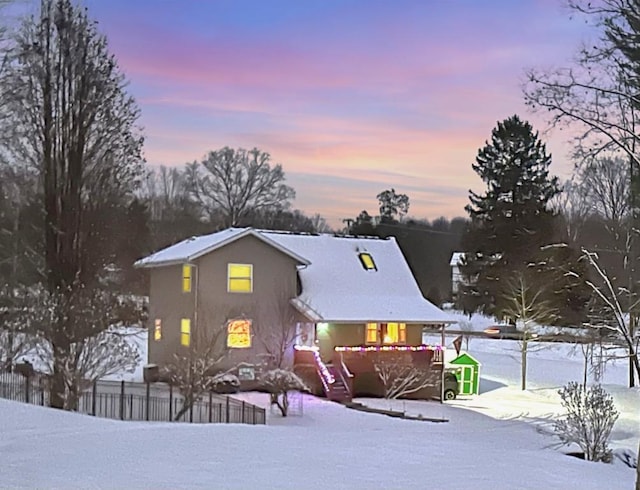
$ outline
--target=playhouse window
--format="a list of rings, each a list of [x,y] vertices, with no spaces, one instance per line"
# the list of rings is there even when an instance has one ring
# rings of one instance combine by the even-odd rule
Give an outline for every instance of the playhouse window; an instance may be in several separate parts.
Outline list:
[[[232,348],[251,348],[251,320],[243,319],[238,319],[236,320],[230,320],[227,324],[227,347]]]
[[[377,268],[374,261],[372,256],[368,253],[364,252],[358,255],[361,263],[365,270],[377,270]]]
[[[406,323],[398,323],[392,322],[390,323],[384,323],[381,325],[382,337],[382,343],[387,344],[391,344],[406,343]]]
[[[252,293],[252,270],[253,266],[250,264],[228,264],[228,292],[233,292]]]
[[[155,319],[154,326],[154,340],[159,342],[162,338],[162,323],[161,319]]]
[[[181,334],[180,338],[181,340],[181,345],[186,347],[190,346],[191,340],[191,320],[187,318],[183,318],[181,321]]]
[[[184,264],[182,267],[182,291],[185,293],[190,293],[192,289],[192,266],[188,264]]]

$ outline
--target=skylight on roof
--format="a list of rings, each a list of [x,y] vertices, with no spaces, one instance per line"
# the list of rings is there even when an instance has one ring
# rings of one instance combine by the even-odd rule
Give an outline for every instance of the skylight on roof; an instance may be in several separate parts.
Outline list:
[[[365,270],[372,270],[376,272],[377,268],[374,261],[372,255],[366,252],[363,252],[358,255],[361,263]]]

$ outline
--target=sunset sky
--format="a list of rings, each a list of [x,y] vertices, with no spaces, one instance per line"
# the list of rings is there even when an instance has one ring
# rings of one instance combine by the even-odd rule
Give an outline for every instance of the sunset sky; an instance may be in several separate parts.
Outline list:
[[[544,131],[544,120],[527,112],[520,94],[525,68],[567,64],[586,32],[581,19],[571,19],[561,0],[417,0],[413,1],[335,0],[246,1],[242,0],[86,0],[91,16],[98,21],[130,82],[130,90],[140,104],[146,136],[146,157],[150,165],[179,165],[202,158],[206,152],[226,146],[262,149],[270,153],[274,162],[283,164],[288,183],[298,191],[294,206],[309,214],[320,213],[335,227],[341,226],[341,218],[354,217],[363,209],[377,215],[377,193],[392,187],[410,197],[410,217],[428,218],[463,216],[469,188],[481,192],[483,184],[470,168],[478,149],[483,146],[496,122],[517,113]],[[565,178],[570,174],[569,149],[562,131],[544,136],[555,159],[551,170]]]

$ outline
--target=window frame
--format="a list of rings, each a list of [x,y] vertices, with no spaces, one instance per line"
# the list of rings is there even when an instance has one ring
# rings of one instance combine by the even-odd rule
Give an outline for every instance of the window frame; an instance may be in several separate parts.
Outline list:
[[[162,321],[159,317],[154,320],[154,334],[153,332],[154,337],[154,341],[161,341],[162,339]]]
[[[180,342],[181,346],[186,347],[191,347],[191,318],[181,318],[180,327]]]
[[[192,289],[193,277],[193,264],[182,264],[182,292],[186,294],[191,293],[193,288]]]
[[[385,345],[406,344],[406,323],[400,322],[385,322],[380,324],[380,334],[381,344]],[[385,341],[385,337],[388,335],[389,329],[389,325],[395,325],[395,334],[394,339],[390,339],[390,342]]]
[[[241,318],[234,319],[227,320],[226,344],[227,348],[232,349],[246,349],[252,347],[252,332],[253,322],[251,319]],[[230,343],[230,336],[233,333],[229,331],[234,323],[243,323],[248,326],[247,337],[248,342],[245,345],[233,344]]]
[[[367,271],[377,271],[377,267],[372,255],[368,252],[361,252],[357,255],[363,268]]]
[[[227,292],[232,293],[249,294],[253,292],[253,264],[239,263],[227,263]],[[235,280],[245,281],[248,280],[249,282],[249,290],[232,290],[232,281]],[[249,267],[249,276],[232,276],[232,267]]]
[[[375,345],[379,344],[380,336],[380,331],[379,324],[374,322],[368,322],[365,326],[365,343],[368,344]],[[375,333],[375,340],[370,340],[370,333]]]

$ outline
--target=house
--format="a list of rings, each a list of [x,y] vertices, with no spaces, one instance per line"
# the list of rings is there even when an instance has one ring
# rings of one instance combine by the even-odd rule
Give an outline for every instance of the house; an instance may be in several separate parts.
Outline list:
[[[450,262],[451,274],[452,297],[455,301],[459,293],[460,289],[460,285],[464,283],[464,277],[459,267],[464,264],[465,252],[453,252]]]
[[[442,368],[442,347],[422,345],[422,330],[425,325],[443,325],[454,322],[449,316],[423,297],[402,253],[393,236],[387,239],[268,231],[249,228],[231,228],[208,235],[191,238],[159,251],[136,262],[137,267],[148,269],[150,274],[149,316],[151,324],[149,339],[149,362],[161,366],[172,362],[174,355],[186,352],[209,333],[223,328],[227,366],[242,365],[242,377],[252,378],[251,367],[265,363],[292,364],[304,374],[304,367],[313,367],[311,375],[318,376],[327,395],[352,396],[357,388],[359,381],[372,373],[371,357],[380,353],[404,353],[412,359],[438,369]]]

